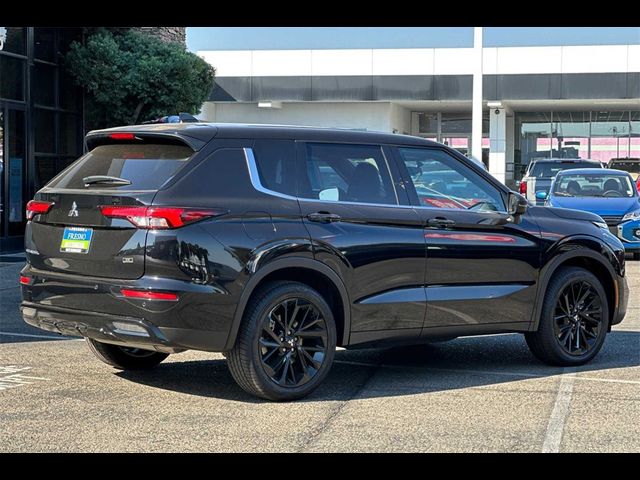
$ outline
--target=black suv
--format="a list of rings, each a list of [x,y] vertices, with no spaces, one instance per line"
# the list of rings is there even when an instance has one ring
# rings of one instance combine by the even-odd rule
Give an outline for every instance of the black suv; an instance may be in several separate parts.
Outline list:
[[[353,347],[422,342],[466,335],[522,332],[536,357],[553,365],[579,365],[592,359],[602,347],[607,331],[625,317],[628,290],[624,274],[624,247],[597,215],[579,211],[528,206],[524,198],[502,185],[473,161],[442,145],[411,136],[332,129],[218,124],[173,124],[136,126],[89,132],[86,138],[88,152],[42,188],[28,205],[25,238],[27,264],[21,273],[23,320],[48,331],[82,336],[99,359],[119,369],[151,368],[171,354],[190,349],[224,352],[234,379],[245,391],[274,401],[303,397],[319,385],[331,367],[336,346]]]

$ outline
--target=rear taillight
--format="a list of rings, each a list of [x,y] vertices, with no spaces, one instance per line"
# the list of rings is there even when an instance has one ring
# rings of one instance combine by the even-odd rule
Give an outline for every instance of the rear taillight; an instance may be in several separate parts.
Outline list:
[[[26,216],[27,220],[31,220],[36,214],[46,214],[51,208],[54,204],[53,202],[41,201],[32,200],[27,203],[26,212]]]
[[[179,228],[185,225],[205,219],[221,215],[226,212],[218,210],[197,209],[177,207],[110,206],[100,206],[101,213],[106,217],[111,218],[121,218],[127,220],[138,228],[147,229],[166,229]]]
[[[113,140],[132,140],[136,139],[135,135],[132,133],[117,132],[119,133],[113,133],[109,135],[109,138]]]
[[[527,194],[527,184],[524,180],[520,182],[519,187],[519,193],[525,195]]]
[[[121,289],[122,295],[127,298],[132,298],[152,300],[177,301],[178,299],[178,294],[171,292],[162,292],[143,290],[125,289]]]
[[[21,285],[29,285],[31,282],[31,277],[21,275],[19,280]]]

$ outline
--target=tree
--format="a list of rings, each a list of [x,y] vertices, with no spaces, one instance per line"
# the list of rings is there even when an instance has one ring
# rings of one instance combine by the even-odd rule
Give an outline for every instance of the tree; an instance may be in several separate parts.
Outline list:
[[[67,69],[86,93],[86,117],[89,128],[99,128],[138,123],[150,119],[182,112],[197,114],[213,88],[215,69],[198,56],[185,50],[180,44],[163,42],[155,38],[135,31],[110,30],[100,29],[89,34],[84,43],[73,42],[66,56]]]

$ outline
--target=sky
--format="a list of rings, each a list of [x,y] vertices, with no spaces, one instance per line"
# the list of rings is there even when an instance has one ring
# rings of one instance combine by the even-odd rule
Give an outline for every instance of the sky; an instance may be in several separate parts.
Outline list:
[[[473,46],[473,27],[187,27],[187,46],[190,51],[211,50],[309,49],[371,48],[414,48],[469,47]],[[640,27],[484,27],[484,45],[488,47],[506,46],[585,45],[629,44],[640,44]]]

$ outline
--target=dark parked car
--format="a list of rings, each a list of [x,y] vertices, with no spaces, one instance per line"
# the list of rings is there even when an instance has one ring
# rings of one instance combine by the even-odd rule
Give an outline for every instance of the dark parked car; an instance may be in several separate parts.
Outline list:
[[[640,158],[630,158],[614,158],[607,164],[607,168],[622,170],[628,172],[632,177],[634,181],[639,182],[640,180]]]
[[[505,187],[474,162],[447,146],[414,137],[366,132],[274,126],[196,124],[171,124],[128,127],[90,132],[86,139],[89,152],[48,183],[29,204],[25,241],[27,264],[21,273],[23,320],[46,330],[83,337],[99,359],[119,369],[153,368],[170,354],[190,349],[224,352],[235,381],[247,392],[275,401],[302,397],[318,386],[331,367],[336,346],[351,348],[376,345],[419,343],[468,335],[521,332],[536,357],[553,365],[580,365],[594,358],[612,325],[623,321],[629,293],[624,275],[624,247],[597,215],[586,212],[529,206],[523,197]]]
[[[559,171],[578,168],[605,168],[600,162],[583,159],[553,158],[545,158],[543,159],[534,159],[529,164],[523,178],[519,184],[519,191],[532,203],[536,205],[543,205],[549,192],[549,189],[554,178]]]

